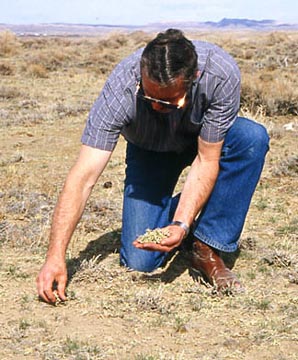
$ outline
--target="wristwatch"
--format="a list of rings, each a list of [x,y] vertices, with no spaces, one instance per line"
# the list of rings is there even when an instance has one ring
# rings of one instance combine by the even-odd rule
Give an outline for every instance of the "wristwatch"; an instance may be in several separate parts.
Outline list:
[[[169,224],[172,225],[173,225],[181,227],[183,230],[184,228],[185,233],[184,238],[188,236],[186,235],[188,235],[190,230],[189,226],[184,223],[180,221],[173,221]]]

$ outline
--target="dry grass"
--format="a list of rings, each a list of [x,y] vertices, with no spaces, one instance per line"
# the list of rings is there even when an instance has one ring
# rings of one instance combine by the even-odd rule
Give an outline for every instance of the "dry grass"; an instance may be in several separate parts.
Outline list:
[[[35,288],[35,278],[44,259],[52,211],[66,173],[77,156],[81,134],[87,114],[107,75],[116,62],[145,43],[151,35],[137,32],[129,35],[114,34],[109,38],[28,38],[18,39],[8,32],[0,35],[0,137],[0,281],[0,359],[130,359],[134,360],[235,359],[297,359],[298,284],[297,149],[297,76],[297,33],[252,33],[192,34],[198,38],[212,41],[222,46],[237,58],[243,74],[242,115],[254,118],[266,125],[271,136],[271,147],[262,178],[255,194],[241,241],[239,258],[234,270],[246,286],[246,292],[238,296],[217,297],[212,289],[192,280],[188,271],[188,251],[180,252],[163,268],[151,274],[128,272],[119,266],[119,255],[121,224],[122,186],[124,175],[124,141],[121,139],[107,168],[95,188],[67,253],[67,263],[70,280],[68,287],[68,302],[52,307],[38,301]]]
[[[18,51],[20,44],[16,36],[12,33],[8,31],[3,31],[5,32],[0,32],[0,57],[9,56],[15,55]]]

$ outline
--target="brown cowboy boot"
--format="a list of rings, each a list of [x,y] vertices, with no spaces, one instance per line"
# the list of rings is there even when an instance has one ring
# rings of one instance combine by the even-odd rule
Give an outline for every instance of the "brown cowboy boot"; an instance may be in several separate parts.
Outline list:
[[[210,284],[216,286],[217,291],[224,291],[232,289],[239,291],[243,291],[244,289],[241,284],[237,277],[233,274],[229,268],[227,268],[224,262],[215,250],[198,240],[195,240],[193,244],[192,261],[192,270],[196,273],[198,273],[206,279]]]

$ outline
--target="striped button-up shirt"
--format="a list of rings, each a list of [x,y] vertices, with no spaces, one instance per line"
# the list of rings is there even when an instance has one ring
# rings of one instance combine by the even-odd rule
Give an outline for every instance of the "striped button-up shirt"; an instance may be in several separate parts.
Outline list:
[[[238,114],[240,99],[240,73],[237,65],[231,56],[218,46],[203,41],[193,41],[198,55],[198,63],[199,75],[193,84],[188,105],[183,109],[178,109],[165,114],[153,110],[151,105],[136,96],[136,87],[141,78],[140,73],[140,60],[143,49],[140,49],[119,63],[111,73],[90,112],[82,138],[82,143],[89,146],[110,151],[114,148],[121,133],[127,141],[148,150],[181,152],[196,142],[198,135],[207,142],[217,142],[223,140],[226,133],[233,123]]]

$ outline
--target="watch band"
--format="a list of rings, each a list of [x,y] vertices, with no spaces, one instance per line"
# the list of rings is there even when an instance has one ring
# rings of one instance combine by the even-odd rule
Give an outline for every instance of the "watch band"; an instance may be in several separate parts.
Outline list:
[[[180,221],[173,221],[169,224],[172,225],[173,225],[181,227],[183,230],[184,228],[185,234],[184,238],[185,237],[187,237],[187,234],[188,236],[190,230],[189,226],[184,223]]]

